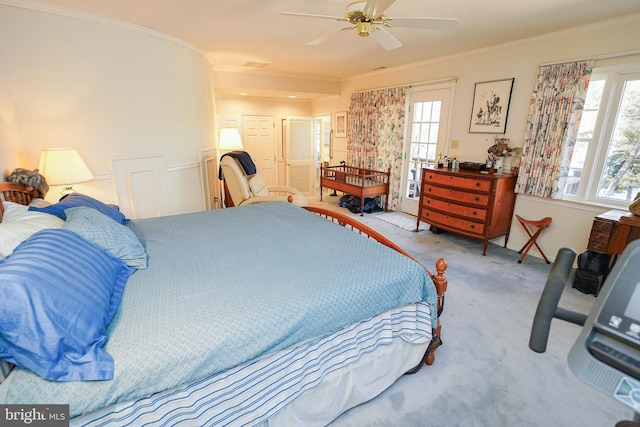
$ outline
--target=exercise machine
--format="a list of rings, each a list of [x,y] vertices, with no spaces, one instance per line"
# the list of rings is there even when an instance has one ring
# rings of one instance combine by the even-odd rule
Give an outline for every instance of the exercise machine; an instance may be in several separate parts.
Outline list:
[[[560,249],[549,274],[535,314],[530,337],[529,347],[535,352],[543,353],[546,349],[552,319],[557,318],[582,326],[582,330],[568,355],[568,364],[571,370],[578,378],[633,409],[635,414],[633,421],[619,421],[615,427],[640,427],[640,239],[629,244],[614,265],[588,315],[567,310],[557,306],[566,284],[570,283],[570,278],[576,253],[568,248]]]

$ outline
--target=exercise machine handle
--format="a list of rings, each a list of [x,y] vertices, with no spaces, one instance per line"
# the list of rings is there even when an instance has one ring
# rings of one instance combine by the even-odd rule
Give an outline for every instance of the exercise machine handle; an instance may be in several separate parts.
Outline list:
[[[565,286],[569,280],[576,255],[574,251],[568,248],[561,248],[558,252],[553,265],[550,271],[543,291],[537,307],[531,331],[529,345],[530,349],[539,353],[545,353],[550,330],[551,322],[554,317],[580,325],[584,325],[587,315],[571,311],[562,308],[558,308],[559,301]]]

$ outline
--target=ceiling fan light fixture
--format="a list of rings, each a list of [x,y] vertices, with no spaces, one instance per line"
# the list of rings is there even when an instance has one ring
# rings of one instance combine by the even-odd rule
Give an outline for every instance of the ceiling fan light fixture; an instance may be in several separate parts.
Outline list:
[[[370,35],[372,28],[372,23],[367,21],[362,21],[364,22],[359,22],[357,25],[357,34],[361,37],[366,37]]]
[[[351,23],[356,24],[361,21],[367,18],[363,13],[363,10],[366,5],[367,1],[356,1],[347,5],[345,9],[345,18],[351,22]]]

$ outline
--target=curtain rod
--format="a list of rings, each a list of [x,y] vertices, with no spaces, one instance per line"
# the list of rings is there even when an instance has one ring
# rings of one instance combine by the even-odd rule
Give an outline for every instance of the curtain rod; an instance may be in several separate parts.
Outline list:
[[[403,87],[407,87],[411,88],[411,87],[424,85],[444,82],[451,81],[457,81],[458,77],[448,77],[446,78],[437,79],[426,81],[413,83],[402,85],[383,87],[378,88],[366,89],[355,91],[352,93],[359,93],[373,91],[377,90],[392,89]]]
[[[640,54],[640,50],[632,50],[630,51],[624,51],[615,53],[599,55],[594,56],[590,57],[585,57],[576,59],[559,61],[551,62],[540,64],[540,66],[544,66],[555,65],[574,62],[589,60],[605,59],[629,56],[633,55]]]

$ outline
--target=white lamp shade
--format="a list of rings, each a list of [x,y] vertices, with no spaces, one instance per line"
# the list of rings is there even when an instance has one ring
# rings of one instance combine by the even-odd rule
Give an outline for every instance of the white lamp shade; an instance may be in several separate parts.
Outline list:
[[[92,174],[78,153],[74,148],[55,148],[42,150],[39,168],[39,173],[45,177],[49,185],[56,185],[67,186],[72,184],[90,181],[94,178]]]
[[[230,151],[235,150],[243,150],[243,145],[239,130],[240,129],[234,128],[221,128],[217,148],[220,150]]]

